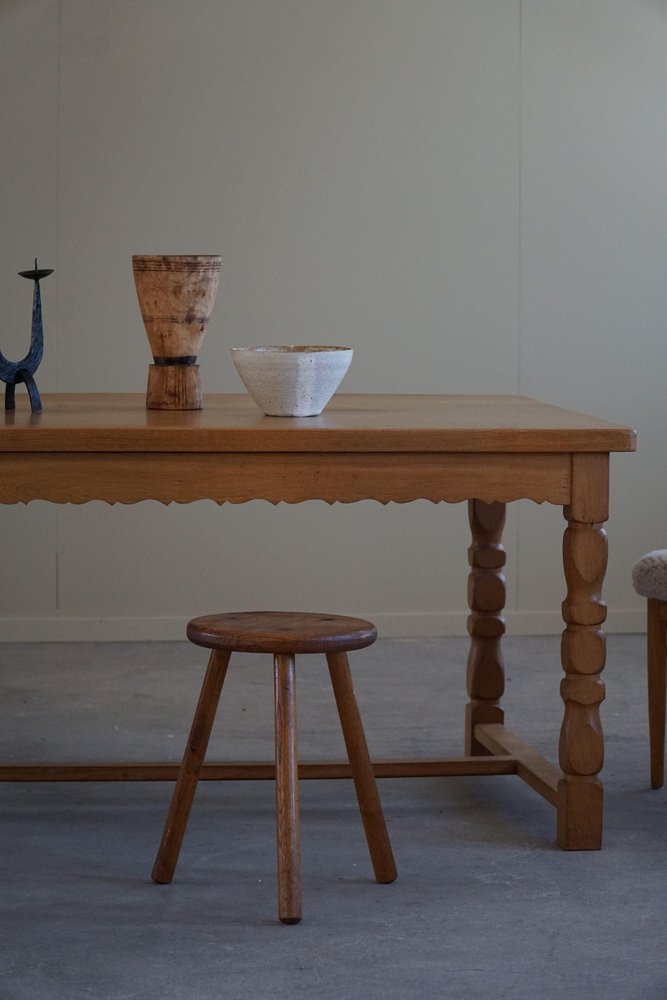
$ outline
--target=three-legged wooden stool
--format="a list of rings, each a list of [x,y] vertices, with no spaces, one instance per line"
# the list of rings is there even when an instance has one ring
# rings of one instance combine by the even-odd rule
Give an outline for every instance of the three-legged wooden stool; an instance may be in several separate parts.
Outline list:
[[[300,653],[325,653],[376,880],[382,883],[393,882],[397,873],[353,687],[346,651],[371,646],[378,633],[369,621],[341,616],[301,613],[253,612],[215,615],[193,619],[187,626],[188,639],[212,650],[152,875],[154,882],[170,883],[175,869],[231,653],[236,652],[272,652],[274,665],[276,796],[279,919],[285,923],[297,923],[301,918],[300,825],[299,827],[295,678],[295,654]]]

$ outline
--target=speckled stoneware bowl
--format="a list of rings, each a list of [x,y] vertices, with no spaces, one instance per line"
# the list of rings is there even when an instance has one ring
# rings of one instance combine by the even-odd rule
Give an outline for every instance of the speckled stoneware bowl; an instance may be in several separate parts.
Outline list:
[[[354,349],[345,347],[323,346],[285,346],[231,347],[233,361],[243,383],[251,396],[265,414],[271,416],[300,417],[316,416],[322,412],[339,386],[351,363]]]

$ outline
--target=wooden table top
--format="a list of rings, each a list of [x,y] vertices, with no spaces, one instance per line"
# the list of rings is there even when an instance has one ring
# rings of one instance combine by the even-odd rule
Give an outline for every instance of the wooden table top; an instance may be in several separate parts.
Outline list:
[[[0,422],[0,452],[445,452],[593,452],[634,451],[636,436],[634,430],[525,397],[505,395],[463,395],[337,394],[320,417],[284,418],[263,416],[247,394],[207,394],[202,411],[147,411],[144,394],[43,394],[43,411],[32,414],[26,398],[18,397],[16,411],[4,411],[4,421]]]

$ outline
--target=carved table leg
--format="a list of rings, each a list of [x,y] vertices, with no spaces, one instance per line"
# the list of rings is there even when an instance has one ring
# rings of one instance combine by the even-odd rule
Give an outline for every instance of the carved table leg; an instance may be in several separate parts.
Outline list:
[[[505,602],[505,578],[502,572],[505,562],[505,552],[501,543],[505,517],[505,504],[470,500],[468,506],[472,540],[468,553],[471,569],[468,580],[468,601],[471,612],[468,619],[468,631],[471,638],[467,669],[467,689],[470,700],[466,708],[465,755],[470,756],[485,755],[490,752],[474,739],[474,725],[486,723],[503,723],[504,713],[499,703],[504,691],[504,667],[501,648],[501,638],[506,628],[502,612]]]
[[[605,695],[601,674],[605,664],[606,649],[602,626],[606,616],[606,606],[600,597],[607,561],[607,537],[602,525],[608,515],[608,455],[573,455],[572,478],[572,503],[563,509],[568,524],[563,539],[563,556],[567,595],[562,607],[565,624],[561,648],[562,664],[566,675],[561,684],[561,694],[565,707],[559,746],[559,762],[564,775],[559,784],[558,819],[558,844],[563,848],[573,850],[600,849],[602,840],[603,788],[597,776],[603,765],[604,746],[599,707]]]

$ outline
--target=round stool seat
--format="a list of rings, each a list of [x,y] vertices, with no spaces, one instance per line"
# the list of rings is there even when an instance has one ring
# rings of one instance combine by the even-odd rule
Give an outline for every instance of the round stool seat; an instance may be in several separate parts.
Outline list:
[[[377,637],[376,628],[371,622],[353,617],[313,613],[269,612],[238,612],[204,616],[193,619],[187,624],[187,638],[194,643],[207,648],[243,652],[264,652],[276,654],[322,653],[360,649],[371,645]]]
[[[647,598],[667,601],[667,550],[653,550],[641,558],[632,570],[632,579],[634,588],[638,594]]]

